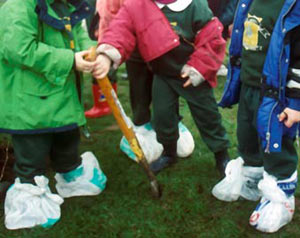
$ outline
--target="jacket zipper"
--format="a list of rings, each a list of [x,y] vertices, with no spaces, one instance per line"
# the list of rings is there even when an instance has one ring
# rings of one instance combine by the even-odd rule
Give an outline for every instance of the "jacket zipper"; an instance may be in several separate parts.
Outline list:
[[[273,106],[269,116],[268,123],[268,129],[266,133],[266,137],[267,145],[265,151],[265,153],[270,153],[270,136],[271,138],[270,128],[272,115],[275,108],[278,104],[278,102],[275,102],[277,103]]]

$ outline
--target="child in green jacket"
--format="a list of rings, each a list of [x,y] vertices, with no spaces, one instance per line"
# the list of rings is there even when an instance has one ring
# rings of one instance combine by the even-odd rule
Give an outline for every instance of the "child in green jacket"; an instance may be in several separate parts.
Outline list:
[[[80,136],[79,129],[86,122],[81,101],[82,83],[82,72],[91,72],[96,64],[85,61],[83,57],[88,53],[87,49],[94,43],[89,40],[86,32],[81,28],[81,20],[90,14],[91,8],[85,2],[72,0],[11,0],[6,2],[0,10],[0,109],[0,132],[12,134],[12,141],[16,160],[14,170],[17,178],[7,193],[5,201],[5,224],[8,229],[14,229],[27,228],[41,225],[48,228],[60,219],[60,207],[65,197],[99,194],[105,187],[106,178],[100,169],[96,158],[91,152],[87,152],[80,156],[79,151]],[[59,195],[51,193],[45,175],[47,167],[46,158],[50,158],[52,167],[56,173],[56,188]]]

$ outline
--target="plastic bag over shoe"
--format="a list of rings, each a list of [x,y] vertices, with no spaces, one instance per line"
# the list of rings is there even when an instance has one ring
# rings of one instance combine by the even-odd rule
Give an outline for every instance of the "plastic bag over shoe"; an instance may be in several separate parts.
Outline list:
[[[65,201],[59,195],[51,193],[50,189],[48,185],[48,179],[44,176],[35,176],[34,179],[36,186],[28,183],[20,183],[20,179],[18,178],[15,179],[15,183],[10,187],[6,195],[5,202],[5,224],[6,228],[11,230],[25,228],[31,228],[37,226],[49,227],[53,225],[60,219],[61,213],[60,205]]]
[[[81,155],[82,160],[82,164],[75,169],[69,172],[65,173],[57,173],[55,176],[56,182],[57,180],[56,188],[60,196],[67,198],[77,196],[88,196],[97,195],[101,193],[105,188],[107,179],[105,175],[102,171],[100,167],[97,159],[92,152],[86,152]]]

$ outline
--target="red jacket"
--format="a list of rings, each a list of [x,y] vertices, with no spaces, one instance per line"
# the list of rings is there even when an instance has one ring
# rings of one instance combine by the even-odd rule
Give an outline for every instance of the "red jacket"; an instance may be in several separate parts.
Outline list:
[[[180,44],[179,36],[173,30],[169,22],[165,16],[152,0],[126,0],[116,16],[110,24],[108,29],[105,31],[100,44],[107,44],[112,46],[118,50],[122,58],[121,62],[127,60],[137,44],[143,59],[147,62],[159,57],[176,47]],[[217,18],[214,18],[205,25],[197,35],[195,39],[195,50],[187,64],[198,70],[210,84],[212,87],[216,87],[216,73],[223,61],[225,53],[225,47],[226,43],[222,36],[222,25]]]

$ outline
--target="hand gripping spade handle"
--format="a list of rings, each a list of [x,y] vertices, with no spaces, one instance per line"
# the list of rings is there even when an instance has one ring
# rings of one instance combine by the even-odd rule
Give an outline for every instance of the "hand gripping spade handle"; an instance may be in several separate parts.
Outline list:
[[[101,78],[96,79],[101,91],[105,97],[112,112],[123,134],[128,141],[130,146],[132,150],[136,156],[138,162],[144,170],[149,180],[150,180],[151,190],[154,197],[159,198],[161,195],[161,188],[155,176],[151,170],[139,143],[132,127],[132,124],[128,120],[124,110],[108,78],[107,77],[100,79]],[[86,60],[95,61],[96,57],[96,49],[91,47],[90,54],[86,58]]]

